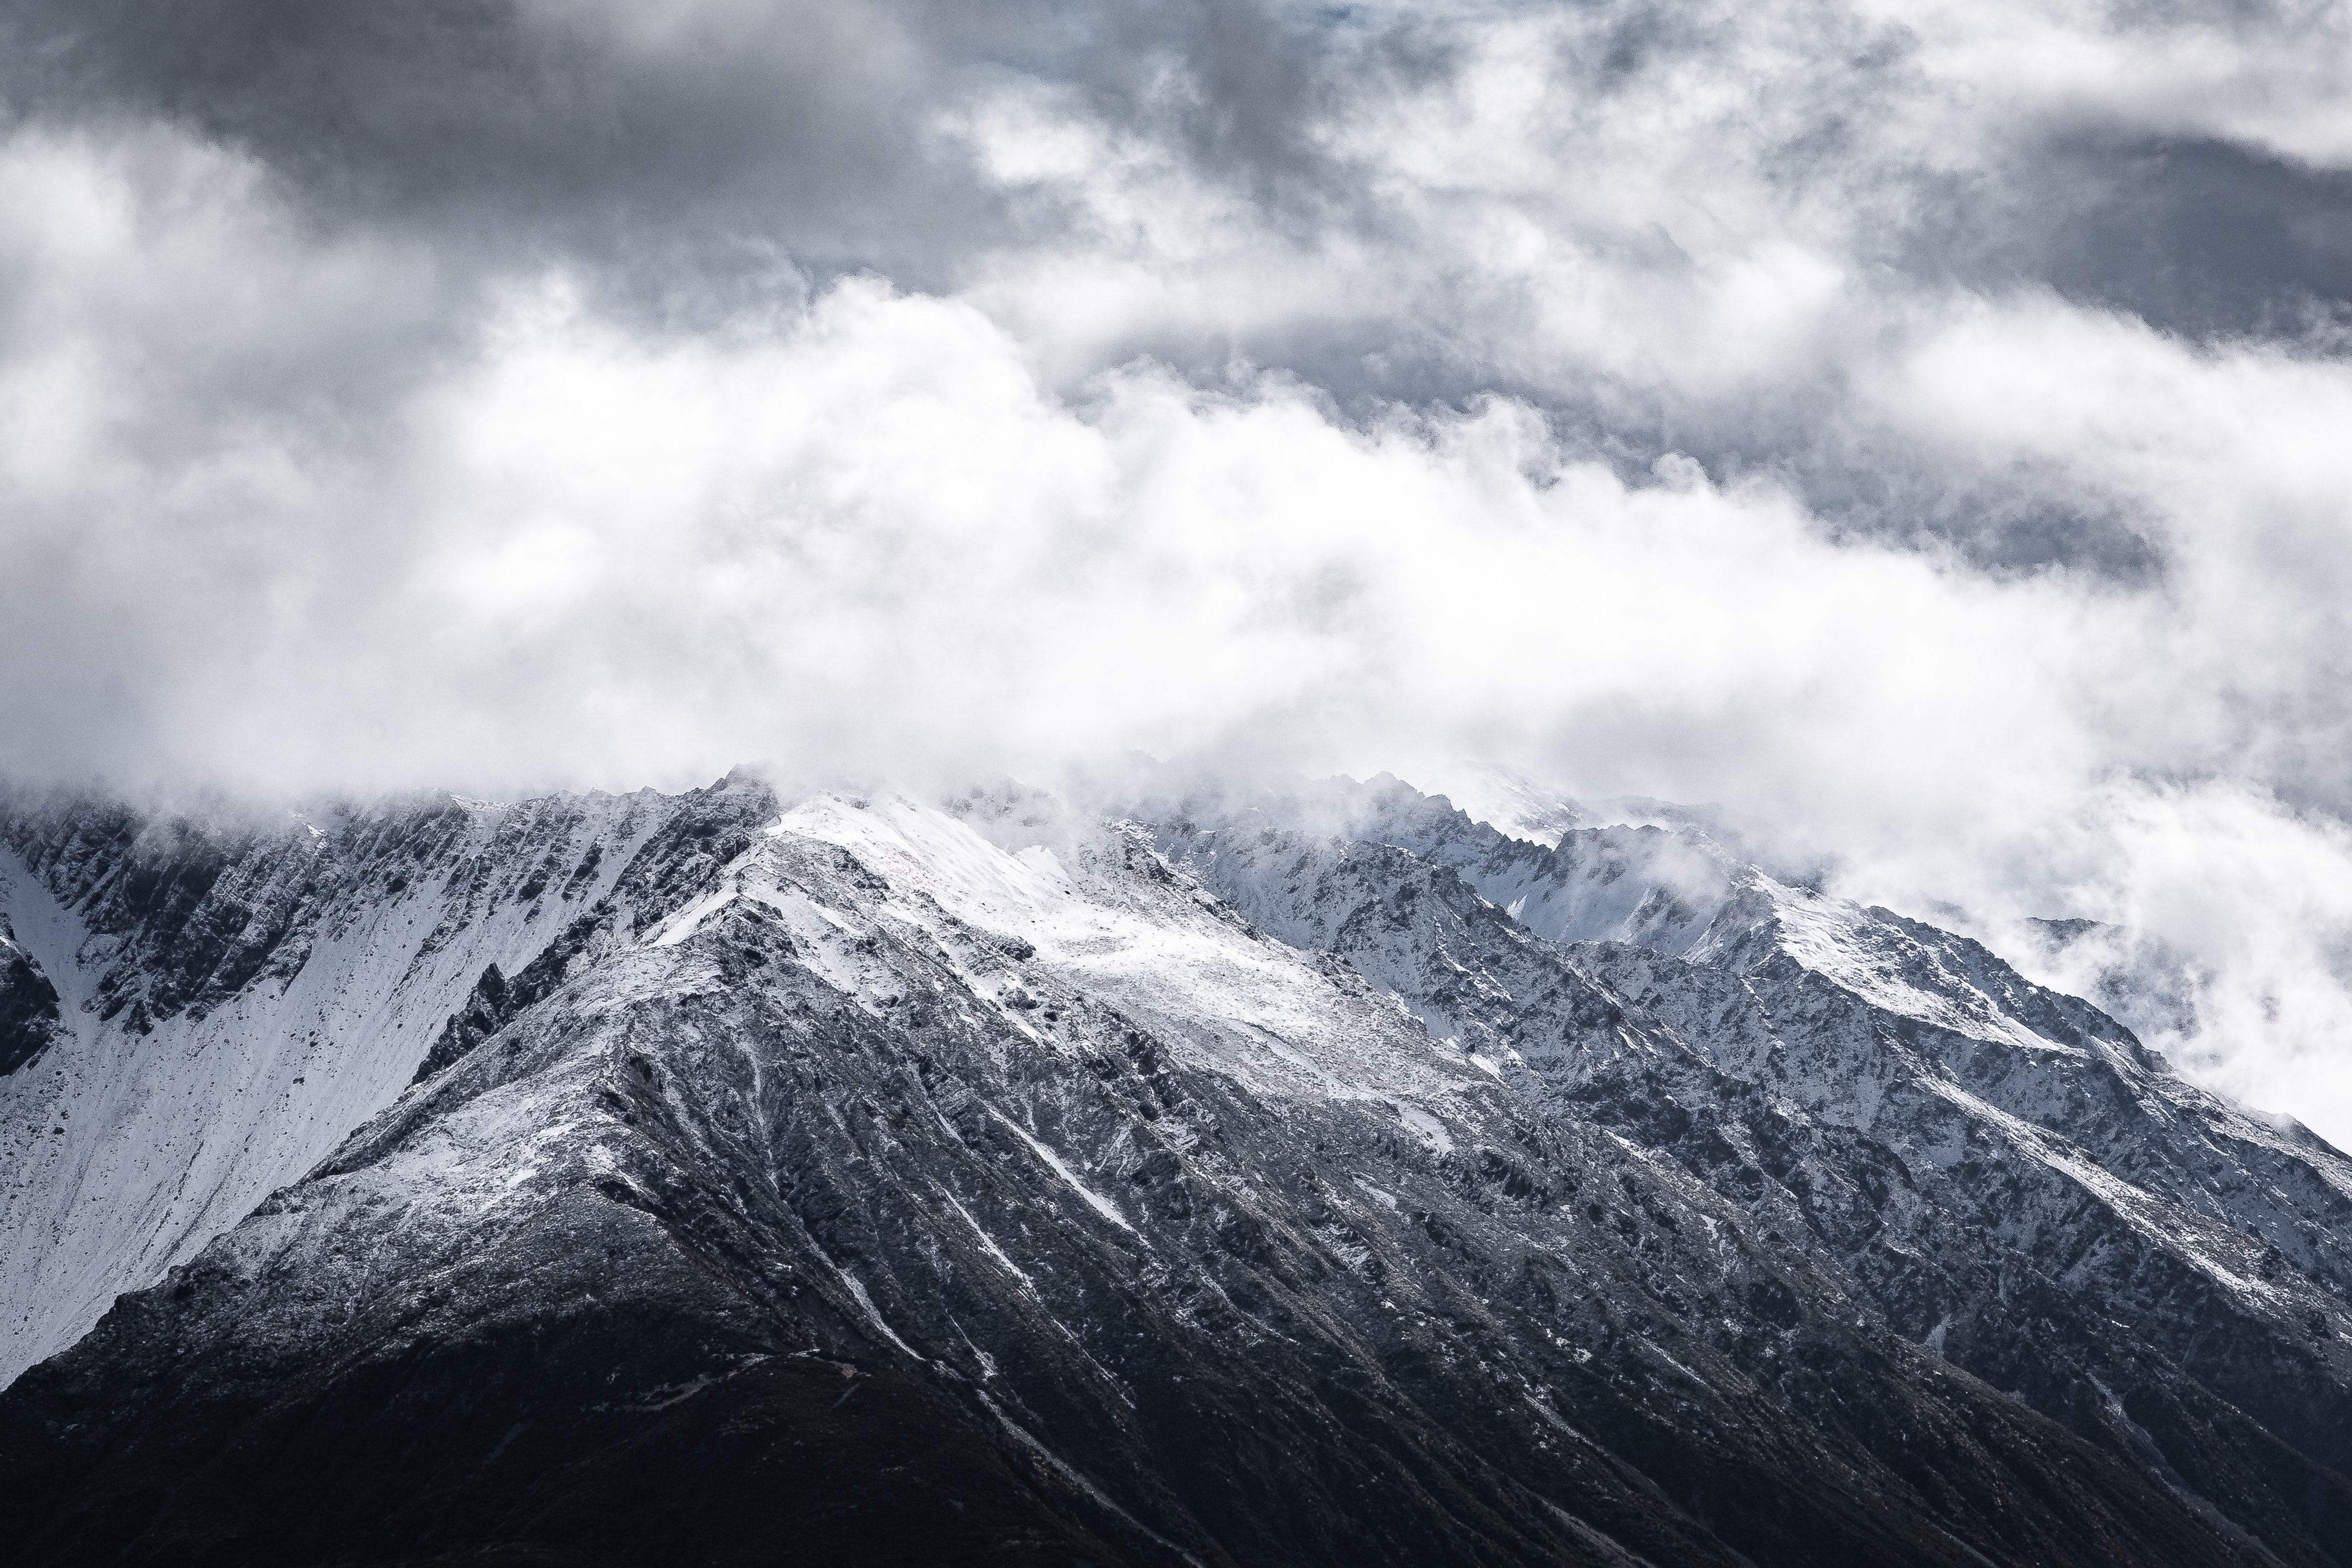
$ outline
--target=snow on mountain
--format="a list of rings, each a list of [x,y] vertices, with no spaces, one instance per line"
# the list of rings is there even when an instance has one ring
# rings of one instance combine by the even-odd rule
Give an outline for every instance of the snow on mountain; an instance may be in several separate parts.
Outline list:
[[[1431,796],[1442,799],[1479,826],[1490,827],[1507,837],[1548,848],[1557,847],[1566,834],[1576,829],[1622,827],[1724,834],[1720,810],[1711,806],[1690,806],[1646,796],[1622,795],[1588,800],[1571,795],[1517,771],[1493,763],[1465,760],[1421,779]]]
[[[1549,848],[1557,845],[1562,835],[1571,829],[1607,825],[1613,821],[1579,800],[1514,770],[1494,764],[1464,760],[1422,781],[1472,819],[1510,837]]]
[[[56,1035],[0,1079],[0,1382],[80,1337],[121,1291],[149,1286],[325,1154],[407,1084],[427,1046],[488,963],[525,963],[569,911],[604,896],[671,808],[651,794],[500,806],[440,799],[274,826],[216,830],[72,802],[11,810],[0,823],[0,903],[20,950],[53,985],[58,1001]]]
[[[2037,988],[1973,941],[1776,880],[1690,828],[1623,855],[1610,830],[1573,829],[1551,850],[1510,841],[1399,786],[1343,789],[1354,808],[1335,816],[1328,791],[1230,793],[1156,804],[1161,848],[1274,933],[1341,955],[1406,999],[1436,1032],[1484,1042],[1507,1082],[1667,1149],[1760,1215],[1795,1217],[1893,1325],[2063,1417],[2091,1389],[2164,1365],[2185,1425],[2216,1431],[2213,1395],[2340,1474],[2352,1454],[2343,1432],[2352,1373],[2352,1163],[2303,1129],[2244,1112],[2179,1079],[2116,1022],[2087,1004]],[[2268,1493],[2284,1509],[2307,1481],[2294,1470],[2263,1480],[2235,1474],[2215,1487]],[[1529,889],[1548,889],[1553,943],[1528,929]],[[1645,922],[1651,945],[1624,938],[1626,909],[1689,911]],[[2039,1332],[2021,1332],[2012,1300],[2026,1289],[2043,1303]]]
[[[1696,820],[1514,837],[1391,780],[1269,788],[1180,780],[1093,813],[1007,784],[932,803],[891,791],[774,794],[741,775],[700,794],[320,819],[317,831],[146,848],[87,809],[12,819],[10,1016],[42,1020],[46,977],[70,1031],[0,1084],[16,1095],[101,1041],[146,1085],[91,1147],[200,1149],[224,1122],[256,1150],[210,1173],[212,1215],[282,1182],[241,1224],[181,1215],[173,1255],[134,1247],[170,1159],[78,1187],[28,1149],[14,1177],[56,1215],[55,1181],[101,1216],[61,1253],[133,1285],[91,1334],[0,1393],[1,1500],[51,1561],[398,1562],[499,1550],[581,1563],[755,1553],[786,1516],[803,1550],[875,1562],[2340,1563],[2352,1522],[2352,1167],[2332,1148],[2189,1088],[2098,1008],[2034,986],[1976,943],[1777,878]],[[349,1078],[308,1120],[248,1101],[299,1042],[301,1073]]]
[[[971,795],[940,810],[895,795],[853,805],[824,796],[786,814],[773,831],[835,842],[893,883],[923,890],[927,928],[951,920],[1013,938],[1033,950],[1034,963],[1147,1023],[1190,1063],[1227,1074],[1255,1093],[1369,1100],[1440,1112],[1464,1080],[1461,1058],[1438,1048],[1393,1005],[1343,1004],[1340,984],[1296,951],[1267,942],[1190,880],[1171,878],[1142,836],[1075,816],[1044,796]]]

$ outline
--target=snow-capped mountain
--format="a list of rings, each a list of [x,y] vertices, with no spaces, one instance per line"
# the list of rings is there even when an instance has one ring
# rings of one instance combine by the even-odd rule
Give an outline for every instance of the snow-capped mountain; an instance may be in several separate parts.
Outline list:
[[[1533,837],[1507,833],[1391,780],[1269,788],[1167,778],[1085,809],[1007,785],[944,799],[778,789],[740,773],[694,795],[404,804],[217,831],[78,800],[11,805],[0,834],[0,1101],[8,1110],[5,1308],[23,1373],[0,1397],[0,1499],[38,1562],[278,1563],[768,1561],[1282,1563],[2352,1563],[2352,1163],[2313,1136],[2196,1091],[2098,1008],[2033,986],[1980,945],[1777,876],[1696,817],[1612,826],[1555,807]]]

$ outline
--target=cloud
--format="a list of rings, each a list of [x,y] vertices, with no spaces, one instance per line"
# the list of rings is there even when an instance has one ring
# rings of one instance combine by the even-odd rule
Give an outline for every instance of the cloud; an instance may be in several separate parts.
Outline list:
[[[879,243],[912,197],[953,203],[954,186],[923,183],[916,104],[933,70],[922,43],[887,6],[686,3],[553,5],[533,0],[438,0],[403,7],[256,0],[204,0],[165,13],[101,3],[16,7],[15,97],[55,118],[155,118],[257,160],[330,221],[409,223],[451,239],[553,238],[591,248],[666,223],[718,222],[751,213],[770,234],[835,257]]]
[[[1902,26],[1919,41],[1918,56],[1927,79],[1966,91],[1990,121],[2019,116],[2109,124],[2188,140],[2210,139],[2254,149],[2313,168],[2352,168],[2352,18],[2325,0],[2259,0],[2244,5],[2175,0],[2117,7],[2085,0],[2034,0],[1993,6],[1959,4],[1895,5],[1874,0],[1863,9]]]
[[[213,1],[159,22],[124,7],[17,8],[0,183],[0,767],[19,774],[216,781],[247,789],[692,782],[745,756],[878,771],[1043,773],[1127,748],[1401,773],[1468,751],[1590,792],[1722,800],[1841,858],[1842,887],[1916,910],[1945,905],[2021,954],[2030,915],[2094,917],[2140,934],[2034,960],[2084,985],[2098,963],[2168,964],[2195,1021],[2148,1025],[2210,1079],[2352,1136],[2352,913],[2336,894],[2347,865],[2352,371],[2343,353],[2344,86],[2300,12],[1766,6],[788,5],[287,7]]]

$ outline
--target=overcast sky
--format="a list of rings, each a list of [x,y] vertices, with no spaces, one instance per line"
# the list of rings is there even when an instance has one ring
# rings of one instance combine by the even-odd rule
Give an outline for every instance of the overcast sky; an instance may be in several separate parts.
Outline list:
[[[1841,858],[1840,887],[2021,946],[2022,916],[2089,916],[2137,933],[2036,970],[2083,985],[2093,957],[2170,968],[2188,1012],[2157,1041],[2206,1079],[2352,1139],[2352,18],[2344,4],[1370,4],[361,0],[5,0],[0,43],[0,771],[283,790],[691,784],[750,757],[810,768],[1033,775],[1127,750],[1438,778],[1447,758],[1492,757],[1582,792],[1719,801]]]

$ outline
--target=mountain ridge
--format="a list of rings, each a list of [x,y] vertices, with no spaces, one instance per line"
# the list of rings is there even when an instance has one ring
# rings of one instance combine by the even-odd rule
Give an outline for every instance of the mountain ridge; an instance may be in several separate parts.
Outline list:
[[[58,1560],[424,1561],[626,1561],[632,1534],[592,1494],[646,1462],[667,1478],[648,1515],[699,1561],[761,1561],[756,1518],[678,1468],[679,1445],[707,1444],[840,1551],[1146,1562],[2334,1562],[2345,1506],[2347,1163],[2179,1085],[2096,1008],[2040,992],[1961,938],[1771,880],[1696,831],[1570,829],[1551,847],[1498,834],[1401,784],[1127,801],[1107,816],[1011,786],[928,804],[883,792],[777,794],[744,775],[646,812],[570,900],[520,893],[539,868],[585,862],[584,825],[433,867],[469,957],[406,1013],[402,1080],[334,1152],[0,1395],[0,1436],[31,1459],[11,1484]],[[298,1493],[363,1480],[383,1534],[362,1549]],[[845,1455],[898,1454],[898,1469],[811,1458],[815,1433]],[[543,1366],[513,1347],[555,1336]]]

